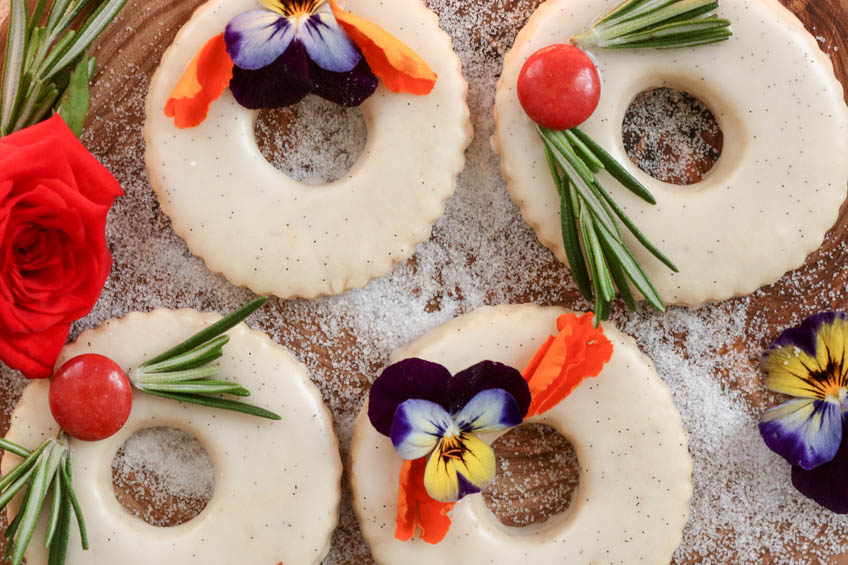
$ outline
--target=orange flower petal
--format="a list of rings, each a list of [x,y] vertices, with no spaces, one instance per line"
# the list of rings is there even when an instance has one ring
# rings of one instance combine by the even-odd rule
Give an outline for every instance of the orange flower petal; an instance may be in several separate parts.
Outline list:
[[[542,345],[528,364],[523,373],[531,392],[532,398],[527,417],[546,412],[555,406],[569,395],[584,379],[597,376],[611,357],[613,349],[611,342],[603,335],[602,329],[593,327],[591,312],[578,317],[573,312],[559,317],[557,321],[558,335],[552,336]]]
[[[433,544],[439,543],[446,535],[452,523],[448,513],[453,507],[455,503],[442,503],[431,498],[426,491],[424,484],[424,474],[427,461],[426,457],[411,461],[407,460],[403,461],[399,479],[397,511],[397,524],[395,538],[401,541],[407,541],[413,537],[417,525],[420,532],[420,537],[423,541]]]
[[[553,335],[549,335],[546,341],[536,352],[533,357],[524,370],[523,375],[529,386],[530,385],[535,383],[530,383],[528,376],[536,372],[538,368],[551,346],[555,339]],[[531,397],[533,396],[534,392],[531,388]]]
[[[435,86],[437,76],[423,59],[409,47],[382,28],[365,19],[345,11],[338,6],[335,0],[331,0],[331,7],[336,19],[348,35],[360,49],[375,75],[384,82],[391,91],[398,93],[404,92],[419,95],[429,94]]]
[[[227,51],[223,32],[208,41],[191,62],[167,100],[164,109],[166,116],[175,118],[175,127],[182,129],[195,127],[206,119],[210,105],[217,100],[229,85],[233,71],[233,63]]]

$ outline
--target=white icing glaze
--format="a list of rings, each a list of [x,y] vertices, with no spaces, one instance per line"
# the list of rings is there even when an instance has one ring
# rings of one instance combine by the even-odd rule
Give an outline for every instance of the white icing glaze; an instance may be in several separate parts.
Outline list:
[[[599,177],[647,236],[677,264],[680,274],[671,273],[630,237],[628,241],[666,302],[693,305],[750,293],[802,264],[807,254],[816,249],[837,217],[848,183],[848,117],[841,86],[834,76],[831,62],[797,18],[775,0],[730,0],[722,3],[718,14],[733,21],[734,36],[727,42],[685,50],[592,50],[602,81],[602,95],[596,113],[581,127],[652,191],[659,204],[646,205],[604,173]],[[534,13],[505,59],[495,103],[496,130],[493,142],[512,196],[541,241],[565,263],[558,198],[543,155],[543,145],[517,99],[515,84],[523,63],[534,51],[549,44],[567,42],[620,0],[549,0]],[[685,188],[659,182],[632,165],[622,143],[621,124],[628,105],[640,91],[663,85],[694,93],[710,107],[725,135],[722,157],[700,183]]]
[[[650,360],[636,348],[634,340],[606,324],[603,331],[614,344],[614,356],[597,378],[588,380],[554,409],[529,421],[552,425],[574,444],[580,464],[580,484],[568,510],[544,523],[522,528],[505,527],[490,513],[480,493],[463,498],[450,513],[453,524],[445,540],[434,546],[417,539],[402,543],[394,538],[397,483],[401,462],[389,439],[372,428],[364,408],[360,413],[353,432],[350,472],[354,504],[363,532],[376,560],[381,564],[486,563],[578,563],[667,564],[680,542],[689,511],[692,464],[680,418],[667,388],[656,373]],[[555,319],[565,310],[524,305],[485,307],[448,323],[392,354],[392,362],[414,356],[444,364],[453,374],[485,358],[522,369],[548,335],[556,331]]]
[[[257,113],[237,105],[228,89],[211,107],[208,119],[196,128],[179,131],[163,113],[164,102],[192,57],[209,38],[221,32],[234,15],[259,7],[257,0],[212,0],[199,8],[177,35],[152,80],[147,101],[145,129],[146,159],[150,180],[177,233],[211,270],[223,273],[231,282],[251,288],[258,294],[309,297],[340,292],[365,285],[371,278],[387,273],[395,262],[411,256],[417,244],[429,237],[431,226],[443,212],[446,200],[455,191],[456,177],[464,165],[464,151],[472,136],[469,110],[465,102],[467,90],[458,57],[452,51],[450,38],[438,27],[438,18],[418,0],[347,0],[345,8],[387,29],[418,52],[440,76],[433,92],[427,96],[393,94],[383,85],[361,107],[368,131],[368,140],[360,160],[341,180],[318,187],[296,182],[267,162],[257,147],[253,129]]]
[[[235,377],[252,392],[249,402],[278,412],[283,420],[273,422],[239,414],[167,400],[136,392],[129,421],[116,435],[99,442],[72,441],[73,483],[87,522],[90,550],[82,552],[76,525],[71,528],[68,565],[147,565],[151,563],[222,565],[253,563],[297,565],[319,563],[329,550],[330,536],[337,523],[342,467],[330,415],[303,365],[270,338],[241,324],[229,332],[231,339],[220,362],[223,376]],[[159,426],[177,427],[198,438],[208,452],[215,469],[215,492],[205,509],[196,518],[175,527],[155,527],[127,513],[117,501],[113,492],[111,463],[119,447],[138,430]],[[192,310],[156,310],[148,314],[134,313],[122,319],[106,321],[99,329],[83,333],[75,343],[66,347],[57,363],[86,352],[106,354],[126,370],[168,348],[219,318],[217,314],[201,314]],[[48,407],[48,380],[30,383],[13,414],[7,438],[27,447],[35,447],[58,430]],[[44,514],[25,555],[30,565],[46,564],[47,552],[42,546],[47,519]],[[2,472],[7,472],[19,459],[7,452],[2,461]]]

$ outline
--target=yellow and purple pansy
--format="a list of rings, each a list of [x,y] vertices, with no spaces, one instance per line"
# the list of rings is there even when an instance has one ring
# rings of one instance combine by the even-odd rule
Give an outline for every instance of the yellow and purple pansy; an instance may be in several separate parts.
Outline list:
[[[772,391],[795,397],[765,412],[759,424],[759,430],[767,446],[793,464],[792,475],[793,485],[802,493],[834,512],[848,513],[848,450],[843,445],[848,381],[848,315],[841,312],[823,312],[807,318],[798,326],[785,330],[764,354],[762,365],[765,375],[765,384]]]
[[[434,89],[438,77],[425,61],[412,49],[380,26],[341,8],[335,0],[259,0],[266,8],[247,11],[232,19],[224,32],[209,39],[189,64],[166,101],[164,112],[181,129],[196,127],[207,118],[211,104],[229,87],[238,102],[250,109],[274,108],[296,104],[310,92],[341,105],[357,106],[374,93],[380,79],[391,92],[426,96]]]
[[[239,104],[251,109],[282,107],[295,104],[311,93],[342,105],[357,106],[374,93],[379,81],[360,52],[336,19],[328,0],[260,0],[264,7],[239,14],[228,23],[224,36],[228,53],[234,65],[230,89]]]
[[[478,434],[503,430],[519,425],[527,413],[531,398],[527,383],[518,371],[508,366],[490,361],[480,362],[452,376],[448,370],[439,364],[413,358],[388,366],[373,385],[369,397],[368,415],[376,430],[390,438],[398,454],[405,460],[427,459],[424,475],[424,485],[429,496],[440,502],[454,502],[467,495],[479,492],[494,479],[496,471],[494,451]]]

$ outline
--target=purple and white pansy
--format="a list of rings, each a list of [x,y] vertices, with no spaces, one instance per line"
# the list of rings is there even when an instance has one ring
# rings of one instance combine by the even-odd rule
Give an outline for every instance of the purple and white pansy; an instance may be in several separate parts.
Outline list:
[[[848,422],[845,416],[848,403],[848,315],[841,312],[823,312],[807,318],[799,326],[785,330],[764,354],[762,366],[766,374],[765,383],[770,390],[795,397],[763,413],[759,426],[760,432],[767,446],[792,464],[792,483],[799,491],[834,512],[848,513],[848,451],[844,429]]]
[[[345,106],[358,106],[376,90],[378,81],[360,52],[337,21],[327,0],[260,0],[264,7],[239,14],[228,23],[224,36],[228,53],[235,64],[230,88],[237,101],[242,105],[252,109],[281,107],[295,104],[311,93]]]
[[[439,364],[413,358],[388,366],[375,382],[370,392],[368,414],[376,430],[390,438],[397,452],[403,459],[412,460],[428,457],[424,477],[424,485],[430,497],[441,502],[455,502],[466,495],[479,492],[494,479],[496,470],[494,451],[478,434],[503,430],[519,425],[527,413],[531,398],[527,383],[517,370],[499,363],[484,361],[452,376],[448,370]]]

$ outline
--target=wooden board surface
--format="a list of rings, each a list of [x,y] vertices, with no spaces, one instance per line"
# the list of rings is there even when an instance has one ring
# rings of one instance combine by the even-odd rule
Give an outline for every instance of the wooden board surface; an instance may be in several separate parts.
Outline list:
[[[118,160],[130,170],[123,173],[145,176],[139,136],[127,135],[126,124],[138,126],[143,120],[143,99],[150,76],[177,30],[203,0],[153,0],[129,4],[117,23],[104,34],[97,46],[98,72],[94,79],[92,108],[85,140],[97,147],[98,154],[135,155],[133,160]],[[821,249],[809,257],[804,267],[746,299],[748,311],[759,314],[748,323],[758,327],[741,335],[735,346],[755,357],[784,326],[800,314],[824,308],[848,309],[848,268],[848,248],[843,243],[848,232],[848,214],[844,209]],[[558,491],[564,497],[573,486],[574,477],[568,473],[551,474],[542,462],[573,461],[568,446],[555,437],[539,448],[539,429],[519,429],[513,433],[513,442],[501,452],[519,474],[540,485],[540,490]],[[782,0],[821,41],[834,63],[837,75],[844,84],[848,84],[848,2],[844,0]],[[116,263],[108,292],[112,301],[98,311],[96,317],[119,316],[151,301],[133,296],[133,289],[167,287],[167,277],[161,273],[147,273],[132,261],[144,261],[138,257],[124,257],[116,250]],[[300,322],[276,332],[281,341],[322,374],[333,374],[339,371],[334,352],[312,338],[326,330],[315,324]],[[344,501],[342,526],[334,539],[335,562],[358,564],[371,562],[351,514],[349,500]],[[340,383],[360,382],[361,389],[355,402],[337,400],[332,383],[320,387],[337,420],[349,419],[378,366],[353,368],[345,366]],[[509,46],[522,23],[517,17],[513,26],[489,30],[484,24],[472,31],[483,52],[499,64],[504,45]],[[167,301],[175,295],[164,291],[156,295],[164,306],[191,306],[220,309],[221,302],[235,303],[248,295],[236,290],[224,298],[204,295],[186,296],[191,290],[184,287],[176,292],[177,303]],[[468,0],[468,7],[498,5],[499,9],[527,15],[540,0]],[[151,223],[158,232],[171,231],[167,218],[145,197],[137,211],[137,221]],[[758,387],[749,383],[735,383],[745,394],[754,410],[762,410],[774,399],[760,393],[750,393]],[[814,551],[800,545],[796,556],[813,562],[848,563],[848,556],[813,557]],[[5,406],[5,419],[21,387],[0,387],[0,405]],[[574,290],[559,291],[555,302],[567,305],[580,303]],[[537,295],[519,291],[508,297],[511,302],[537,301]],[[277,314],[284,315],[290,307],[282,301],[273,301],[269,307]],[[769,557],[767,548],[763,548],[763,562],[785,563],[786,556]],[[262,329],[272,330],[271,316],[257,322]],[[556,272],[563,268],[551,259],[543,268]],[[346,330],[342,342],[355,343],[357,337]],[[129,191],[124,207],[132,206],[134,193]],[[0,4],[0,20],[4,17],[8,4]],[[98,324],[96,319],[75,329]],[[509,494],[498,490],[498,495],[509,500]],[[3,431],[9,422],[0,421]],[[455,291],[445,286],[446,295]]]

